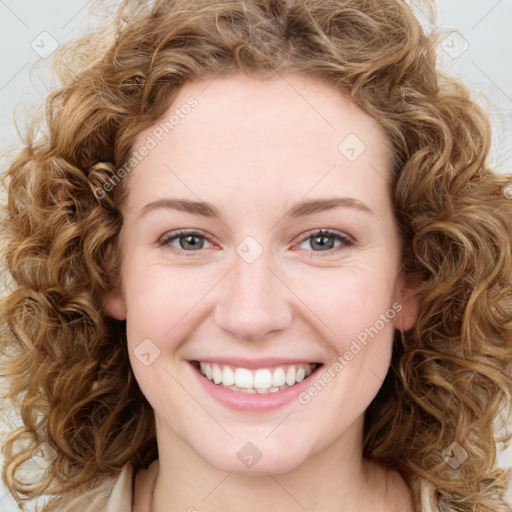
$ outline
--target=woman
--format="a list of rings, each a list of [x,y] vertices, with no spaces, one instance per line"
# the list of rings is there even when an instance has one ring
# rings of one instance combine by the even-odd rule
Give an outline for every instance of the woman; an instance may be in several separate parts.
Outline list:
[[[435,71],[435,36],[427,36],[407,5],[398,0],[212,2],[199,0],[120,6],[113,42],[92,34],[69,49],[68,60],[87,54],[95,57],[48,99],[48,138],[29,141],[7,172],[9,197],[4,222],[6,266],[15,283],[2,305],[2,348],[9,362],[4,368],[25,425],[6,439],[4,480],[15,497],[55,496],[44,510],[173,511],[268,510],[505,511],[507,472],[495,467],[495,423],[510,398],[512,267],[512,202],[507,198],[508,182],[485,165],[491,136],[486,118],[462,84]],[[32,457],[46,470],[32,485],[16,481],[16,469]]]

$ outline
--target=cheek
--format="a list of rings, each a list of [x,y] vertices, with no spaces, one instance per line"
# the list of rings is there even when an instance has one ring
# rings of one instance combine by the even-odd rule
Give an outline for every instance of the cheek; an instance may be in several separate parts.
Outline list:
[[[314,381],[301,397],[302,403],[311,405],[313,409],[305,408],[317,418],[327,414],[337,423],[342,416],[348,423],[364,412],[379,390],[389,369],[392,353],[394,330],[393,321],[401,307],[394,300],[394,289],[390,286],[393,276],[391,270],[386,274],[381,267],[362,267],[341,270],[336,278],[327,280],[322,288],[304,282],[302,291],[308,298],[308,305],[312,310],[320,312],[316,325],[321,326],[323,337],[332,355],[319,377],[320,383]],[[325,394],[318,390],[328,389]]]
[[[175,407],[181,408],[186,406],[186,397],[179,383],[183,379],[178,366],[173,364],[173,360],[180,360],[180,345],[190,336],[191,323],[195,322],[198,308],[194,308],[204,295],[205,275],[202,279],[197,273],[180,269],[173,269],[156,265],[135,265],[135,260],[131,271],[129,262],[126,267],[126,276],[124,289],[127,308],[126,328],[130,362],[140,388],[154,409],[161,414],[171,413]],[[162,402],[161,398],[163,389],[173,398],[172,403]]]
[[[145,337],[154,337],[161,340],[169,336],[169,332],[175,328],[200,299],[204,294],[204,283],[208,281],[205,276],[201,277],[201,272],[177,268],[175,269],[158,265],[144,265],[140,264],[130,272],[130,264],[126,269],[126,275],[131,276],[126,280],[125,293],[127,308],[127,331]]]
[[[381,315],[396,316],[392,306],[394,302],[394,283],[396,276],[391,269],[376,265],[351,264],[337,270],[331,269],[322,276],[317,270],[294,280],[294,289],[299,297],[304,297],[304,304],[318,317],[316,324],[320,323],[324,325],[326,334],[335,339],[335,344],[343,344],[377,322],[382,331]]]

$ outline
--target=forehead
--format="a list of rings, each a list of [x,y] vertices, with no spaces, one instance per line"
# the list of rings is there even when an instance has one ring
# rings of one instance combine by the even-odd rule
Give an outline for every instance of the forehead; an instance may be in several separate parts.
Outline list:
[[[209,192],[220,187],[243,188],[248,194],[247,185],[252,178],[251,188],[274,190],[286,184],[292,194],[304,194],[316,184],[327,189],[339,185],[366,187],[373,181],[387,182],[390,171],[392,155],[390,143],[380,125],[331,84],[303,75],[280,75],[271,79],[259,80],[240,73],[232,76],[186,83],[179,91],[171,106],[154,126],[139,134],[134,150],[150,138],[154,140],[155,146],[132,172],[130,189],[139,195],[152,188],[153,193],[178,181],[180,176],[195,187],[194,192]]]
[[[362,139],[372,139],[372,143],[381,142],[386,145],[385,137],[376,121],[351,102],[343,91],[322,80],[300,74],[278,75],[271,79],[260,80],[240,73],[231,76],[201,81],[187,82],[179,91],[173,103],[162,117],[164,123],[193,97],[198,104],[181,118],[171,131],[180,135],[180,142],[198,142],[194,136],[198,131],[208,133],[210,142],[238,144],[282,142],[286,143],[308,141],[309,145],[323,141],[331,146],[347,134],[347,129]],[[374,135],[368,134],[376,128]]]

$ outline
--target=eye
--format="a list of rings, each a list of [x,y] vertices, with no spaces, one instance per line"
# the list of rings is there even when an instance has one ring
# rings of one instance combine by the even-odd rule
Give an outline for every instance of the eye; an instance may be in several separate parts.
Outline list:
[[[323,230],[309,231],[302,239],[301,244],[309,242],[309,250],[331,254],[345,247],[353,246],[355,243],[353,239],[344,233],[327,229]],[[177,254],[190,253],[198,252],[204,248],[204,242],[208,241],[208,237],[200,231],[194,230],[179,230],[165,234],[157,243],[161,246],[168,248],[173,252]],[[340,244],[335,247],[336,240]]]
[[[203,248],[204,242],[207,238],[202,232],[196,231],[179,230],[179,231],[170,232],[162,237],[158,242],[158,245],[168,247],[173,252],[180,254],[184,252],[196,252]],[[177,242],[178,247],[173,243]]]
[[[307,233],[305,237],[303,237],[301,244],[308,242],[311,249],[315,252],[322,252],[331,254],[338,251],[344,247],[353,246],[355,243],[353,239],[347,235],[341,232],[325,229],[327,230],[318,230]],[[340,242],[338,246],[334,247],[336,241]]]

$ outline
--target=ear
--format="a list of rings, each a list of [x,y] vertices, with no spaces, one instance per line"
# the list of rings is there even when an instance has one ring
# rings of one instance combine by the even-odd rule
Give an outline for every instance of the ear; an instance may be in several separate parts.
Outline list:
[[[420,296],[414,293],[420,281],[420,275],[417,273],[407,273],[402,269],[397,280],[395,299],[402,307],[393,320],[393,324],[395,328],[402,331],[406,331],[415,325],[419,312]]]
[[[104,298],[104,312],[109,316],[115,319],[120,320],[126,320],[127,316],[126,307],[125,301],[122,293],[118,289],[114,289],[108,292]]]

